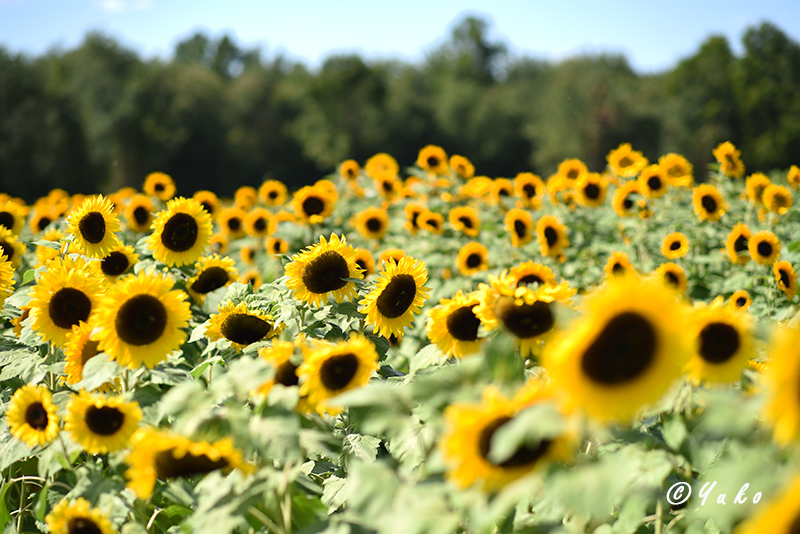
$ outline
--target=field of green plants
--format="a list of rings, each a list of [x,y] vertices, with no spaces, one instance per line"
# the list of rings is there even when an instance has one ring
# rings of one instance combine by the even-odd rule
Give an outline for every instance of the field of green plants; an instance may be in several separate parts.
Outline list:
[[[696,169],[680,154],[667,154],[651,162],[627,143],[609,152],[605,169],[589,169],[580,159],[565,159],[549,177],[526,172],[507,178],[483,177],[467,158],[428,144],[413,163],[380,152],[365,162],[343,161],[335,173],[294,192],[273,179],[220,199],[214,191],[181,191],[165,173],[150,173],[139,191],[127,187],[107,195],[82,196],[56,188],[32,204],[0,194],[0,522],[4,533],[134,534],[153,533],[597,533],[796,533],[800,531],[800,336],[795,265],[800,262],[800,213],[792,199],[800,183],[799,167],[765,174],[745,168],[740,151],[727,141],[718,145],[710,169]]]

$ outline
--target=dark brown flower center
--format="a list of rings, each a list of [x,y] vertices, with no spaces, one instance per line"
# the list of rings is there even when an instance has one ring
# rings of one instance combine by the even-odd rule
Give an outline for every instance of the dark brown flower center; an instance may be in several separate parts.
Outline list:
[[[783,286],[783,287],[787,289],[790,288],[791,282],[790,276],[788,272],[784,269],[779,269],[779,276],[780,282]]]
[[[739,235],[736,239],[734,243],[734,249],[737,253],[746,252],[748,248],[748,242],[747,238],[743,235]]]
[[[419,228],[418,223],[418,218],[421,213],[421,211],[416,210],[411,213],[409,220],[413,228]]]
[[[413,276],[408,274],[396,274],[386,286],[376,300],[376,306],[379,312],[385,317],[391,319],[402,316],[412,304],[416,296],[417,289],[415,280]]]
[[[266,220],[262,217],[258,217],[254,222],[253,225],[254,229],[258,232],[262,232],[266,229],[268,225]]]
[[[585,196],[591,200],[595,200],[599,198],[601,190],[599,186],[593,183],[589,183],[584,187],[583,191]]]
[[[303,283],[307,290],[313,293],[321,294],[341,289],[348,283],[342,279],[350,277],[348,265],[346,259],[337,252],[330,250],[325,252],[309,262],[304,269],[302,275]]]
[[[115,407],[107,406],[98,407],[92,405],[87,408],[85,415],[85,421],[89,429],[92,433],[103,436],[110,436],[116,434],[123,426],[125,419],[124,413]]]
[[[663,183],[660,177],[656,176],[652,176],[647,179],[647,184],[648,188],[652,191],[658,191],[662,189]]]
[[[747,299],[744,297],[738,297],[736,300],[736,306],[740,308],[746,305],[747,303]]]
[[[154,190],[157,192],[163,192],[165,189],[165,185],[162,183],[156,183],[154,187]]]
[[[458,218],[459,222],[461,222],[465,228],[470,229],[474,228],[474,226],[473,222],[471,218],[466,216],[462,216]]]
[[[224,268],[217,266],[212,266],[207,268],[200,273],[195,281],[191,286],[192,291],[203,295],[215,290],[226,285],[229,281],[229,277],[228,273]]]
[[[634,203],[630,196],[626,196],[622,203],[625,210],[627,211],[629,210],[633,207]]]
[[[278,197],[278,191],[274,190],[270,190],[272,191],[269,191],[268,196],[269,198],[274,200],[275,199]]]
[[[268,322],[256,316],[243,313],[232,313],[223,321],[220,327],[221,334],[227,339],[235,343],[243,345],[248,345],[264,338],[272,329],[272,325]]]
[[[516,219],[513,223],[514,232],[519,239],[524,238],[527,234],[527,227],[522,220]]]
[[[296,373],[297,366],[290,361],[288,360],[279,366],[275,371],[274,382],[280,384],[286,387],[294,386],[299,384],[299,379]]]
[[[147,294],[139,294],[130,298],[120,307],[115,320],[115,328],[120,339],[126,343],[136,346],[143,346],[154,342],[160,338],[166,328],[167,320],[167,312],[165,307],[157,297]]]
[[[664,274],[664,278],[665,278],[669,285],[671,285],[675,287],[679,287],[680,282],[679,278],[674,272],[670,271],[666,271]]]
[[[240,218],[236,216],[228,218],[227,223],[228,229],[233,232],[239,231],[241,228],[242,222]]]
[[[102,530],[90,517],[74,517],[69,520],[67,527],[68,534],[102,534]]]
[[[161,236],[162,244],[168,249],[173,252],[184,252],[192,248],[197,242],[199,228],[196,219],[189,214],[185,213],[175,213],[165,224]]]
[[[496,305],[495,310],[504,327],[516,337],[522,339],[537,337],[551,330],[556,322],[553,311],[548,303],[538,301],[532,304],[524,303],[516,306],[514,297],[508,296],[501,296]]]
[[[535,284],[543,284],[544,280],[539,276],[535,274],[529,274],[520,278],[517,283],[517,287],[530,285]]]
[[[98,346],[100,342],[96,341],[87,340],[84,345],[81,351],[81,357],[82,365],[85,366],[86,362],[95,356],[99,354]]]
[[[323,200],[317,197],[311,196],[302,201],[302,209],[305,214],[309,217],[314,215],[318,215],[324,211],[325,206]]]
[[[199,203],[201,206],[207,213],[212,214],[214,213],[214,208],[213,206],[210,202],[204,201]]]
[[[578,178],[580,174],[580,170],[576,168],[572,168],[567,171],[566,176],[569,180],[574,180]]]
[[[626,268],[624,264],[620,262],[615,262],[612,266],[611,270],[613,274],[618,276],[624,274],[626,270]]]
[[[137,225],[142,226],[148,222],[150,218],[150,214],[145,207],[141,206],[137,206],[133,211],[133,217],[137,224]]]
[[[0,211],[0,227],[4,227],[10,230],[14,229],[15,222],[15,218],[13,214],[7,211]]]
[[[625,383],[635,379],[649,368],[654,359],[657,345],[657,332],[648,320],[634,312],[624,312],[611,319],[582,355],[581,364],[584,374],[593,381],[605,385],[616,385]]]
[[[206,474],[219,469],[222,469],[228,466],[228,461],[224,458],[213,460],[204,454],[196,455],[187,452],[179,458],[175,455],[176,449],[171,449],[157,453],[155,459],[155,466],[158,479],[159,478],[187,477],[200,474]]]
[[[680,249],[682,244],[681,244],[680,240],[676,239],[670,243],[669,249],[672,251],[675,251]]]
[[[473,311],[475,304],[461,307],[450,313],[447,317],[446,322],[447,330],[452,337],[459,341],[476,341],[478,338],[478,331],[481,323]]]
[[[42,431],[47,428],[49,421],[48,413],[41,402],[34,402],[27,407],[25,415],[25,422],[32,428],[38,431]]]
[[[544,229],[544,234],[548,247],[552,247],[558,243],[558,234],[556,230],[549,226]]]
[[[704,195],[701,199],[701,204],[704,210],[709,214],[714,214],[717,210],[718,205],[716,200],[712,196],[708,195]]]
[[[426,161],[427,164],[429,168],[433,168],[437,167],[440,163],[440,159],[436,156],[429,156]]]
[[[91,244],[96,244],[102,241],[106,234],[106,225],[103,215],[99,212],[89,212],[80,219],[78,226],[82,237]]]
[[[65,329],[70,329],[81,321],[86,321],[91,313],[92,307],[92,303],[88,296],[79,289],[66,287],[59,290],[53,295],[50,301],[48,309],[50,317],[54,324],[59,327]]]
[[[358,358],[354,354],[349,353],[330,357],[320,366],[320,379],[324,387],[330,391],[338,391],[344,389],[352,380],[356,374],[359,366]]]
[[[129,268],[130,264],[128,257],[123,253],[118,251],[114,251],[101,260],[101,269],[104,274],[110,276],[118,276],[124,273]]]
[[[41,231],[45,229],[52,221],[52,219],[46,216],[44,217],[39,218],[37,225],[38,230]]]
[[[467,258],[465,263],[469,268],[473,269],[478,267],[482,265],[483,261],[481,255],[477,253],[471,253]]]
[[[365,260],[359,258],[355,260],[356,265],[366,273],[368,271],[367,266],[367,264]]]
[[[702,358],[710,363],[721,364],[729,360],[738,350],[740,346],[740,337],[738,331],[731,325],[724,323],[710,323],[703,328],[699,335],[699,353]]]
[[[489,459],[489,454],[491,450],[491,442],[495,434],[501,427],[510,422],[513,418],[506,416],[501,416],[484,427],[480,433],[478,446],[480,455],[484,460],[488,461],[497,467],[508,468],[520,467],[533,464],[546,454],[551,442],[548,440],[543,440],[536,446],[532,446],[524,444],[508,459],[498,464],[493,463]]]
[[[7,257],[7,261],[11,262],[15,254],[15,249],[11,244],[4,240],[0,240],[0,255],[4,255]]]
[[[773,254],[773,245],[766,241],[762,241],[758,243],[756,248],[759,255],[763,257],[768,258]]]
[[[527,198],[532,198],[536,196],[536,187],[532,184],[528,183],[528,184],[523,185],[522,189]]]
[[[619,161],[619,167],[624,169],[625,168],[630,166],[633,164],[633,160],[629,157],[627,156],[623,156]]]
[[[366,226],[369,232],[375,233],[380,231],[383,227],[382,221],[376,218],[369,218],[366,222]]]

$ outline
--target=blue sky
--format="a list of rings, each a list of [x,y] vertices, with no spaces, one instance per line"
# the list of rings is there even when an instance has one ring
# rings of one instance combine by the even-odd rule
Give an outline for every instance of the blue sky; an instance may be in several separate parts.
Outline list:
[[[556,60],[578,54],[606,52],[624,53],[638,72],[656,72],[672,68],[681,58],[691,55],[709,34],[725,34],[737,52],[741,35],[746,27],[768,19],[796,40],[800,40],[800,0],[723,1],[709,0],[658,2],[619,0],[589,2],[542,0],[519,1],[487,0],[463,1],[407,0],[403,2],[349,0],[279,1],[233,0],[212,2],[184,0],[0,0],[0,44],[15,52],[39,54],[55,46],[70,48],[78,45],[88,30],[101,30],[147,57],[169,58],[176,43],[199,29],[217,37],[227,32],[247,46],[261,46],[269,57],[279,51],[314,67],[331,54],[354,51],[370,58],[398,58],[417,62],[446,38],[455,23],[468,13],[483,16],[492,23],[492,36],[508,44],[513,54]]]

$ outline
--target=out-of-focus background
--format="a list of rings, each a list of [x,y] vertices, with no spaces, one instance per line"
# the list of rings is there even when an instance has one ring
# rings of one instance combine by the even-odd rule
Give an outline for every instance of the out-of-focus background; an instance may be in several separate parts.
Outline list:
[[[403,164],[413,164],[419,149],[429,142],[471,159],[480,175],[512,177],[522,170],[549,176],[563,158],[581,157],[593,171],[604,168],[607,151],[626,141],[652,159],[670,151],[685,154],[701,176],[716,143],[729,140],[741,148],[748,170],[786,168],[800,159],[800,1],[636,2],[379,2],[193,2],[181,0],[0,0],[0,190],[30,200],[57,186],[76,194],[113,190],[126,185],[140,186],[147,173],[160,170],[175,177],[180,195],[207,188],[226,195],[239,186],[277,177],[291,187],[314,182],[348,157],[362,162],[377,152],[389,152]]]

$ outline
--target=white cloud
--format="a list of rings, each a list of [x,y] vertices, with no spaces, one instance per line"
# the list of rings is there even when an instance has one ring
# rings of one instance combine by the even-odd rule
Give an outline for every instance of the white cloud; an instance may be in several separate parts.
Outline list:
[[[129,11],[144,11],[150,9],[152,6],[152,0],[99,0],[97,4],[100,9],[107,12],[118,13]]]

